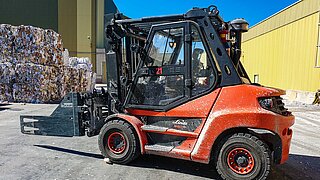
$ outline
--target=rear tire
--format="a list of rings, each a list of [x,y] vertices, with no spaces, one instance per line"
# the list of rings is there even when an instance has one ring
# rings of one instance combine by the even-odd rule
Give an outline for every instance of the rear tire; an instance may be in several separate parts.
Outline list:
[[[266,179],[269,173],[271,164],[270,156],[270,152],[266,144],[264,143],[256,137],[250,134],[238,133],[227,138],[223,141],[219,147],[215,157],[217,158],[216,167],[217,171],[223,179],[247,180],[248,179]]]
[[[111,120],[104,125],[99,133],[98,142],[101,153],[105,158],[109,158],[112,163],[125,164],[129,163],[135,159],[140,155],[140,150],[139,141],[135,131],[133,127],[128,123],[122,120]]]

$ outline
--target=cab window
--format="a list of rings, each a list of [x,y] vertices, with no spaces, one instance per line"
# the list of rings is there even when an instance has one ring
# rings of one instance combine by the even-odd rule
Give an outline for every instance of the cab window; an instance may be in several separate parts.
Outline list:
[[[209,90],[213,85],[215,81],[215,78],[212,64],[211,63],[201,38],[200,33],[196,27],[195,26],[191,26],[192,44],[192,54],[191,67],[192,85],[193,83],[192,92],[192,96],[195,96],[205,92]]]

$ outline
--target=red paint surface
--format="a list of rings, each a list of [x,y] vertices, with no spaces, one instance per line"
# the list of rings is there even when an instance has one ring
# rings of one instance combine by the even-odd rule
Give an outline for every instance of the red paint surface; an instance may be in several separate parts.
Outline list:
[[[199,136],[196,146],[192,153],[192,160],[209,164],[212,146],[219,135],[225,131],[232,128],[239,127],[253,128],[269,130],[279,135],[282,141],[282,156],[281,163],[284,163],[288,159],[289,148],[292,135],[287,135],[283,136],[282,133],[283,129],[291,127],[294,123],[294,116],[283,116],[266,110],[260,107],[257,100],[258,97],[264,97],[284,95],[284,91],[275,89],[260,87],[249,85],[240,85],[238,86],[226,87],[222,89],[217,101],[212,110]]]

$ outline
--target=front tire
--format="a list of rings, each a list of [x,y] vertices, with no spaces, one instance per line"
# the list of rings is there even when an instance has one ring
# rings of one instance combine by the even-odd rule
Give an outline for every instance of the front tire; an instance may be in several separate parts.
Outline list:
[[[271,164],[270,155],[267,145],[260,140],[256,137],[250,134],[238,133],[226,138],[221,145],[219,150],[216,155],[217,161],[216,168],[222,179],[246,180],[249,179],[266,179],[269,173]]]
[[[139,156],[140,151],[139,141],[134,129],[130,124],[122,120],[111,120],[104,125],[99,133],[98,142],[101,153],[105,158],[109,158],[111,162],[121,164],[128,164]]]

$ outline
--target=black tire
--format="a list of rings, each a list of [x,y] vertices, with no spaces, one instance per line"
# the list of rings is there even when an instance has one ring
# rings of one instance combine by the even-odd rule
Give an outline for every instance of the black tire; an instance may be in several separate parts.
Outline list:
[[[104,125],[99,133],[98,142],[101,153],[105,158],[109,158],[112,163],[123,164],[127,164],[134,160],[135,159],[140,155],[140,149],[139,140],[133,127],[128,123],[122,120],[111,120]],[[120,144],[121,148],[121,150],[117,149],[117,148],[111,145],[113,144],[108,142],[117,142],[119,146]],[[121,143],[118,143],[118,141],[112,141],[108,138],[113,139],[111,138],[115,136],[119,136],[115,138],[122,139]],[[124,143],[124,147],[122,145],[123,145]]]
[[[266,179],[270,171],[271,164],[270,153],[268,146],[256,137],[250,134],[246,133],[237,133],[227,138],[221,143],[215,156],[216,160],[215,166],[222,179],[242,180],[257,179],[262,180]]]

